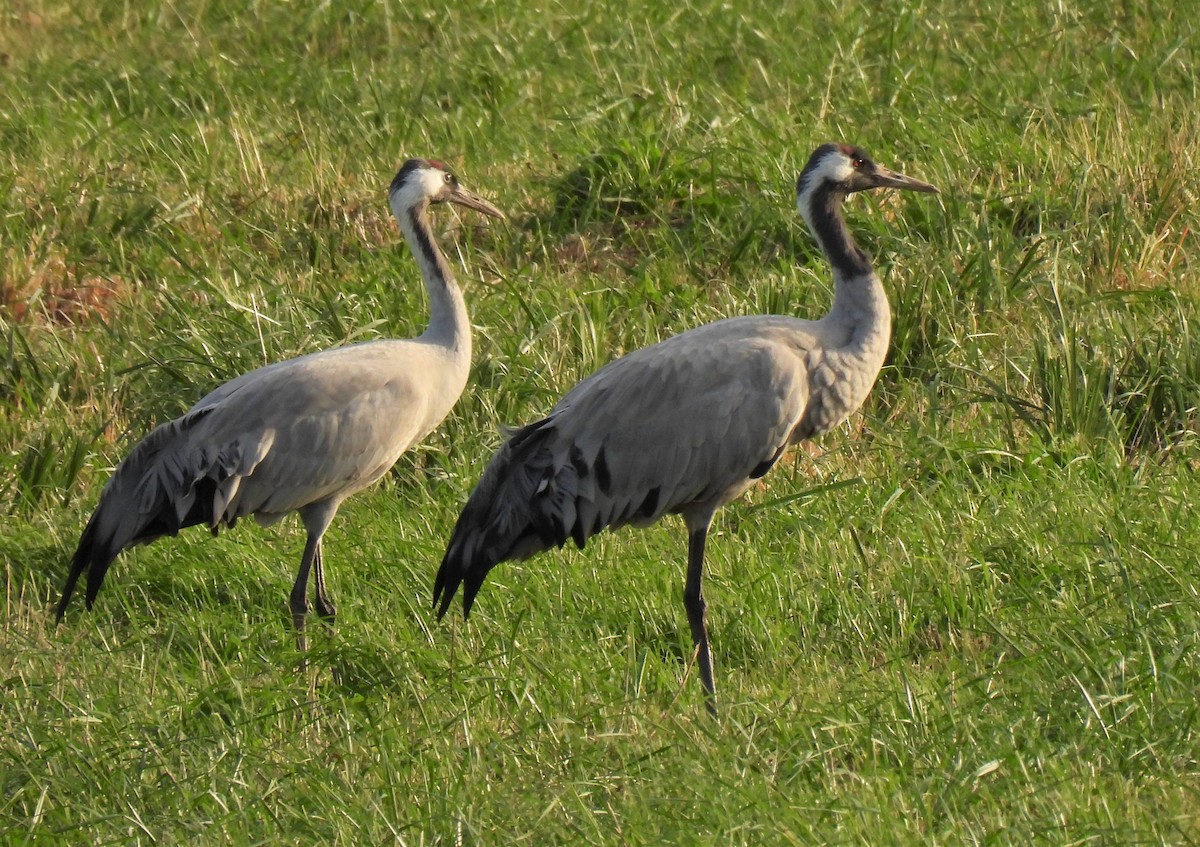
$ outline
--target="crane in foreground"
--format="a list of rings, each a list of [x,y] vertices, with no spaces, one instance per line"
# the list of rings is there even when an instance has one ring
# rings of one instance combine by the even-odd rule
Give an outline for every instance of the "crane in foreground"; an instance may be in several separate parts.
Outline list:
[[[309,574],[315,576],[315,610],[331,624],[336,612],[323,576],[322,538],[343,500],[381,478],[406,450],[431,432],[449,412],[466,386],[471,358],[470,324],[463,296],[431,232],[427,212],[432,204],[454,203],[500,219],[505,217],[495,206],[463,187],[445,165],[434,160],[410,159],[403,164],[389,187],[389,205],[417,261],[430,301],[430,321],[423,334],[413,339],[383,339],[326,350],[271,364],[233,379],[205,396],[181,417],[158,426],[137,445],[115,470],[82,534],[55,615],[61,621],[79,577],[87,572],[86,603],[90,610],[112,561],[123,549],[202,523],[214,533],[248,515],[267,526],[297,511],[308,535],[288,604],[303,648]]]
[[[578,547],[605,527],[648,526],[670,512],[682,515],[688,534],[688,557],[684,599],[708,711],[716,713],[715,688],[701,585],[706,537],[716,512],[767,473],[788,446],[825,433],[847,419],[864,402],[882,366],[890,337],[891,317],[887,296],[867,254],[855,244],[840,210],[849,193],[884,187],[935,193],[936,187],[877,165],[862,149],[840,143],[817,147],[797,180],[797,207],[834,271],[833,308],[819,321],[772,315],[725,318],[620,357],[574,386],[544,418],[515,431],[493,457],[458,518],[435,581],[433,603],[440,620],[461,584],[465,618],[488,572],[501,561],[520,560],[573,539]]]

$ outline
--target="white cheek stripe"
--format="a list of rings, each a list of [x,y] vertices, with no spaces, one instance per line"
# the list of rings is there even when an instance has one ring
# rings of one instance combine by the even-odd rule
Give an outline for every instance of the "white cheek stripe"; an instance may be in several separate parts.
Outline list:
[[[420,171],[418,180],[407,180],[396,195],[396,207],[403,208],[411,207],[424,198],[436,196],[441,190],[445,179],[444,172],[433,168],[427,168]]]

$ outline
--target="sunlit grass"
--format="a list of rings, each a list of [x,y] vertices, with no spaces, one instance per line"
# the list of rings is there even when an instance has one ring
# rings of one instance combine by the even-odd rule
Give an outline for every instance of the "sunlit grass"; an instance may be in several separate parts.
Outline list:
[[[687,1],[620,13],[608,4],[458,3],[451,11],[382,2],[182,5],[103,1],[80,6],[19,1],[1,10],[0,175],[0,603],[0,841],[5,843],[800,844],[1194,843],[1200,839],[1197,692],[1200,350],[1197,337],[1197,24],[1190,6],[916,4],[886,12],[856,4]],[[829,272],[793,211],[793,180],[813,146],[833,138],[861,143],[883,163],[939,185],[939,197],[854,197],[847,218],[883,275],[896,312],[890,359],[863,413],[815,447],[793,453],[714,526],[706,587],[723,718],[705,715],[681,601],[685,538],[677,519],[494,570],[470,620],[436,623],[428,607],[431,579],[458,510],[507,426],[535,419],[571,384],[619,354],[724,315],[779,312],[815,317],[829,305]],[[326,539],[338,628],[314,632],[304,677],[284,603],[304,539],[294,522],[209,536],[199,530],[122,555],[91,614],[76,606],[57,630],[49,614],[79,532],[110,469],[140,436],[228,378],[269,361],[359,339],[419,333],[426,311],[418,274],[385,208],[385,186],[407,155],[439,156],[510,215],[505,226],[439,212],[434,223],[467,293],[476,335],[471,385],[448,421],[375,489],[348,502]]]

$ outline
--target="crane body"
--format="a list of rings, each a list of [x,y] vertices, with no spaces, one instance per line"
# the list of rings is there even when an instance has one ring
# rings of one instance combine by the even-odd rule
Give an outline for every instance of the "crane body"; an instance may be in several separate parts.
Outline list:
[[[317,352],[258,368],[217,387],[179,418],[158,426],[118,465],[80,539],[56,614],[61,621],[80,575],[87,574],[86,604],[90,609],[114,558],[125,548],[175,534],[187,526],[206,524],[214,533],[248,516],[266,526],[295,511],[308,532],[305,550],[288,604],[301,632],[308,609],[307,586],[310,570],[315,576],[317,613],[331,620],[336,612],[325,585],[320,541],[342,502],[381,478],[406,450],[430,433],[450,411],[465,387],[470,368],[470,327],[464,300],[431,234],[425,213],[431,203],[452,202],[501,218],[499,209],[459,185],[456,178],[440,163],[413,158],[400,169],[389,190],[389,203],[420,267],[431,302],[428,330],[415,339],[380,339]]]
[[[830,144],[817,148],[797,183],[797,205],[834,270],[834,302],[829,312],[817,321],[777,315],[734,317],[710,323],[623,356],[583,380],[564,395],[545,418],[518,430],[497,451],[461,512],[435,581],[434,605],[441,617],[462,584],[464,615],[468,614],[488,571],[502,561],[523,559],[572,539],[579,547],[603,528],[650,525],[669,513],[681,514],[688,532],[689,549],[684,598],[708,706],[715,713],[715,692],[701,584],[706,537],[715,513],[767,473],[789,445],[826,433],[852,415],[865,400],[883,364],[892,328],[887,296],[866,255],[854,243],[839,212],[842,199],[853,191],[886,186],[929,192],[935,187],[877,166],[859,148]]]

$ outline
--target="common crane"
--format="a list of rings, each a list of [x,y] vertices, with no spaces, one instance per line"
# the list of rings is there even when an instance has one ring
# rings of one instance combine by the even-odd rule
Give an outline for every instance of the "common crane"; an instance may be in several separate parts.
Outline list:
[[[840,143],[817,147],[797,180],[797,207],[833,269],[834,295],[831,311],[817,321],[777,315],[734,317],[705,325],[621,357],[575,385],[544,418],[516,431],[493,457],[459,516],[435,581],[433,603],[442,618],[461,583],[466,617],[489,570],[502,561],[523,559],[573,538],[578,547],[605,527],[650,525],[669,512],[682,515],[688,534],[688,561],[684,597],[707,707],[715,714],[715,690],[701,584],[706,537],[716,510],[738,497],[773,466],[787,446],[823,434],[848,418],[864,402],[883,364],[892,320],[886,294],[867,254],[855,244],[840,212],[844,199],[853,192],[884,187],[936,193],[936,187],[877,165],[862,149]]]
[[[381,478],[407,449],[423,438],[443,420],[465,388],[471,357],[470,325],[464,299],[432,234],[426,213],[431,204],[455,203],[497,218],[505,217],[495,206],[463,187],[444,163],[414,158],[405,162],[389,186],[389,205],[419,265],[430,302],[430,321],[423,334],[413,339],[382,339],[321,351],[265,366],[233,379],[205,396],[181,417],[158,426],[137,445],[115,470],[82,534],[55,615],[61,621],[79,577],[87,572],[86,603],[90,610],[112,561],[123,549],[202,523],[214,533],[248,515],[267,526],[294,511],[299,513],[308,535],[288,604],[303,648],[309,574],[315,575],[315,610],[331,623],[336,613],[323,576],[322,538],[343,500]]]

